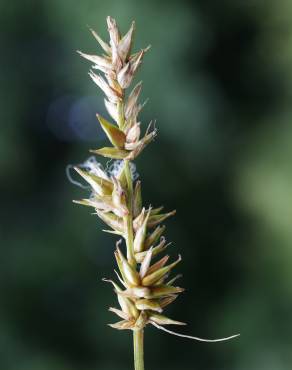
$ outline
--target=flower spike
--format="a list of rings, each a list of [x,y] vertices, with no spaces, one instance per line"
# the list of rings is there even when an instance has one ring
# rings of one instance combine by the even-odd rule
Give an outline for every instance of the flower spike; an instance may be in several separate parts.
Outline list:
[[[170,334],[202,341],[213,342],[232,339],[236,336],[213,340],[207,340],[174,332],[165,328],[166,325],[186,325],[182,322],[174,320],[164,315],[166,309],[185,289],[173,284],[182,275],[169,276],[181,260],[181,256],[175,261],[168,264],[169,255],[161,255],[171,243],[167,243],[164,235],[166,227],[161,224],[177,211],[163,211],[163,207],[155,207],[143,205],[141,187],[133,160],[140,156],[157,135],[157,130],[154,122],[145,127],[139,115],[145,103],[139,103],[142,87],[142,82],[137,83],[129,92],[126,91],[131,85],[149,47],[132,53],[135,28],[135,22],[132,22],[126,34],[122,35],[115,19],[109,16],[106,20],[109,34],[109,42],[104,42],[94,30],[89,29],[105,54],[99,55],[78,51],[79,55],[92,63],[89,75],[92,80],[105,93],[104,102],[110,121],[97,113],[97,119],[109,142],[108,146],[91,150],[95,154],[109,159],[113,162],[105,168],[92,156],[83,164],[69,167],[74,169],[89,186],[85,186],[69,177],[72,182],[85,189],[90,188],[89,197],[73,202],[94,208],[94,213],[111,229],[103,231],[120,236],[114,254],[118,269],[117,276],[118,284],[112,280],[103,280],[112,283],[120,308],[110,307],[109,311],[117,315],[120,321],[108,326],[118,330],[133,330],[135,349],[135,370],[144,369],[141,353],[141,345],[143,341],[143,330],[147,325],[151,325]]]

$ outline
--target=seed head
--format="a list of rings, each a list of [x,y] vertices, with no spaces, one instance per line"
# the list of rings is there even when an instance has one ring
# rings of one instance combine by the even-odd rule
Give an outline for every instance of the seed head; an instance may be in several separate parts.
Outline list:
[[[143,134],[143,125],[138,116],[145,104],[138,103],[142,87],[142,81],[135,85],[130,94],[126,93],[143,61],[144,56],[150,47],[132,53],[135,25],[133,21],[126,34],[122,36],[115,19],[107,16],[107,24],[109,35],[109,42],[104,42],[95,31],[90,30],[105,54],[99,55],[77,51],[81,56],[93,64],[89,74],[94,83],[105,93],[105,105],[111,121],[97,114],[97,119],[112,146],[108,146],[92,150],[91,152],[110,159],[117,159],[111,170],[106,170],[92,157],[88,163],[74,167],[78,174],[89,184],[91,191],[89,198],[80,200],[75,202],[95,209],[95,213],[111,230],[104,231],[121,236],[126,242],[126,254],[122,250],[122,239],[117,242],[116,249],[114,253],[119,272],[117,276],[123,288],[111,280],[106,280],[113,285],[120,307],[108,309],[123,320],[109,326],[119,330],[142,330],[148,323],[173,334],[162,326],[171,324],[178,325],[185,325],[181,322],[173,320],[161,314],[167,306],[173,302],[184,289],[173,285],[180,275],[168,280],[170,274],[181,260],[180,255],[176,261],[168,264],[169,256],[165,255],[156,261],[156,257],[166,249],[168,245],[164,236],[165,226],[160,224],[175,214],[175,211],[163,212],[163,207],[142,206],[141,181],[136,181],[137,175],[133,162],[157,135],[156,127],[152,128],[152,121]],[[98,70],[103,76],[93,71]]]

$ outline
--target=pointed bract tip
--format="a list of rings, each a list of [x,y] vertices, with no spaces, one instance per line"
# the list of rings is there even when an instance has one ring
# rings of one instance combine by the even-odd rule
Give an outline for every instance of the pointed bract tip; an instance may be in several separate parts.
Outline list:
[[[83,172],[79,167],[75,166],[73,168],[78,174],[83,175]]]
[[[121,253],[120,248],[119,248],[122,242],[122,238],[120,239],[116,242],[116,248],[119,253]]]

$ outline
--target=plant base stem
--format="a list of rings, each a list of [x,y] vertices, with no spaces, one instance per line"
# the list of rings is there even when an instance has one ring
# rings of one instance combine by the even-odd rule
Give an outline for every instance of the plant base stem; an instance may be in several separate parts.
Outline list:
[[[141,330],[139,330],[133,331],[134,354],[134,360],[135,370],[144,370],[144,333],[143,329]]]

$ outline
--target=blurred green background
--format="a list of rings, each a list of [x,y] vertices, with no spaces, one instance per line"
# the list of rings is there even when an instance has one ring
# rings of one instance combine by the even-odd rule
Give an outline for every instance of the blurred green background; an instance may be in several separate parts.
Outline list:
[[[87,149],[100,147],[105,141],[96,124],[95,112],[104,113],[102,95],[86,75],[90,65],[76,54],[76,49],[94,53],[99,49],[85,26],[89,25],[106,38],[105,16],[116,16],[123,32],[127,30],[131,20],[137,20],[136,48],[153,44],[138,75],[144,82],[143,98],[151,98],[141,116],[145,124],[156,118],[160,136],[137,161],[145,202],[177,209],[177,216],[168,221],[168,239],[173,241],[172,256],[182,252],[184,259],[180,267],[186,292],[168,311],[170,317],[190,323],[182,332],[205,337],[222,337],[241,332],[240,339],[225,343],[203,344],[171,336],[152,328],[146,330],[146,369],[267,370],[289,370],[292,362],[292,98],[292,3],[287,0],[220,1],[90,0],[77,1],[61,0],[23,0],[0,3],[1,34],[0,141],[1,195],[1,241],[0,368],[4,370],[120,370],[132,368],[131,332],[116,332],[105,325],[116,319],[106,308],[116,302],[111,287],[100,281],[104,277],[113,277],[114,236],[101,233],[102,223],[85,209],[72,204],[71,200],[83,197],[85,192],[69,183],[65,174],[66,164],[83,162],[89,155]]]

